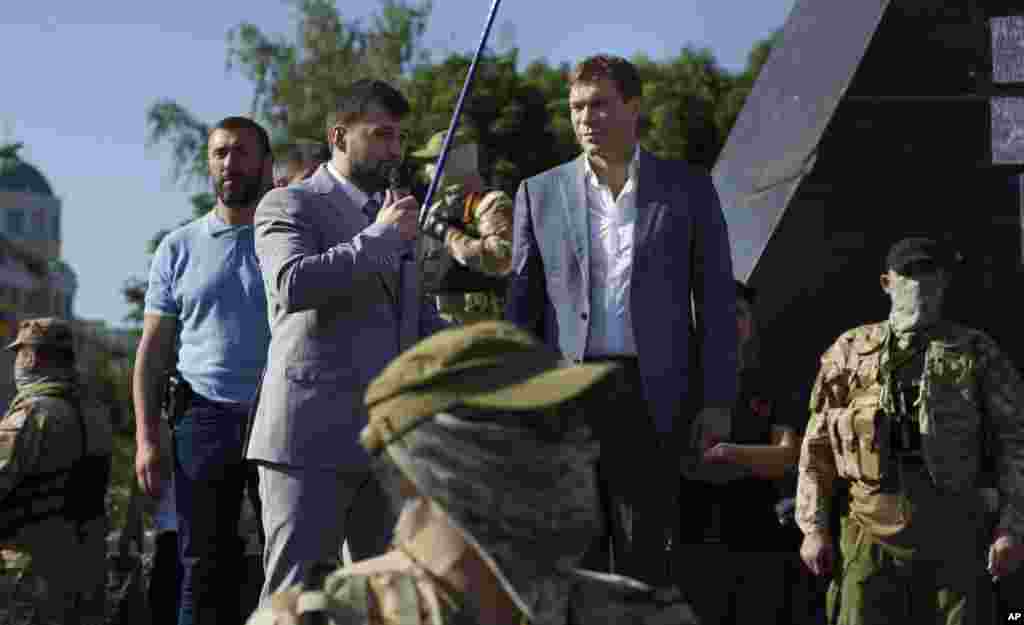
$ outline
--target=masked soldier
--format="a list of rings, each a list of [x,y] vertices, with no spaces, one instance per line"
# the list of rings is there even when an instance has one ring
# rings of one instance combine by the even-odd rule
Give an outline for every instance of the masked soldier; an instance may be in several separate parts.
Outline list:
[[[510,271],[512,256],[512,222],[513,202],[504,191],[486,189],[478,171],[479,145],[471,140],[467,132],[460,129],[456,133],[436,194],[439,198],[429,210],[431,230],[436,235],[423,241],[424,290],[438,295],[438,311],[449,321],[455,320],[465,323],[487,319],[500,319],[503,313],[504,276]],[[443,131],[434,134],[425,147],[411,155],[414,159],[425,161],[424,170],[427,178],[432,179],[436,172],[434,161],[440,154],[447,132]]]
[[[888,320],[847,331],[824,353],[810,401],[811,415],[802,444],[795,516],[805,536],[800,555],[814,574],[834,576],[827,596],[831,624],[933,623],[985,625],[993,622],[990,575],[997,578],[1009,574],[1019,563],[1017,548],[1024,526],[1024,386],[1012,363],[985,333],[946,321],[940,312],[955,258],[944,246],[926,238],[900,240],[889,252],[880,284],[892,301]],[[839,558],[834,558],[828,519],[830,496],[837,479],[849,485],[848,510],[840,519]],[[1001,499],[996,527],[986,523],[980,488],[985,466],[995,466]]]
[[[612,375],[614,364],[558,367],[559,357],[510,324],[491,321],[440,332],[413,347],[390,364],[368,388],[369,423],[360,436],[362,444],[375,458],[376,474],[401,510],[394,534],[394,548],[383,556],[355,563],[330,574],[325,580],[282,591],[248,621],[253,625],[319,622],[333,625],[375,623],[431,624],[522,623],[545,625],[648,623],[694,624],[691,610],[670,591],[657,592],[642,583],[618,576],[586,572],[574,568],[602,526],[594,466],[598,448],[582,418],[584,392]]]
[[[0,545],[30,555],[30,572],[45,583],[46,593],[35,607],[44,622],[69,623],[104,623],[106,572],[106,529],[105,497],[110,475],[112,447],[112,428],[108,418],[83,403],[75,367],[72,332],[68,323],[55,317],[22,321],[16,339],[8,348],[16,352],[14,373],[17,393],[0,424]]]

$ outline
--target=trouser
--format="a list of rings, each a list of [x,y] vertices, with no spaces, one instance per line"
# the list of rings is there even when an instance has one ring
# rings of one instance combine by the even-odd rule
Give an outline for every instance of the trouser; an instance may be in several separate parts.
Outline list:
[[[175,501],[178,524],[179,555],[183,570],[178,625],[231,625],[241,622],[238,575],[241,569],[242,543],[238,533],[241,504],[246,475],[242,449],[248,405],[211,401],[194,394],[190,405],[174,426],[175,470]]]
[[[831,625],[880,625],[897,623],[911,625],[987,625],[995,622],[991,582],[985,571],[984,544],[978,535],[966,535],[962,532],[947,532],[945,543],[935,542],[925,548],[909,549],[881,543],[867,532],[853,519],[846,517],[840,521],[840,557],[837,566],[837,574],[828,591],[827,608]]]
[[[271,594],[300,582],[308,567],[318,564],[340,562],[343,542],[347,541],[352,557],[357,560],[382,553],[388,549],[396,516],[386,495],[368,469],[343,471],[276,464],[257,461],[265,536],[264,559],[265,578],[260,600],[264,606]]]
[[[595,404],[587,410],[590,423],[602,447],[597,466],[598,482],[605,516],[606,534],[599,538],[584,557],[583,567],[625,575],[655,585],[664,585],[670,581],[670,554],[668,544],[671,535],[677,533],[677,500],[679,485],[679,463],[671,461],[671,445],[657,437],[642,389],[638,364],[636,358],[616,360],[622,367],[620,373],[605,380],[590,396]]]
[[[183,569],[178,554],[178,535],[176,531],[163,531],[156,537],[153,564],[147,595],[153,625],[174,625],[177,621],[180,608],[180,597],[183,575]]]
[[[767,625],[792,625],[791,616],[785,612],[787,602],[786,553],[756,552],[732,550],[723,543],[706,544],[684,544],[679,547],[685,563],[676,578],[702,623],[721,625],[746,625],[752,623]]]

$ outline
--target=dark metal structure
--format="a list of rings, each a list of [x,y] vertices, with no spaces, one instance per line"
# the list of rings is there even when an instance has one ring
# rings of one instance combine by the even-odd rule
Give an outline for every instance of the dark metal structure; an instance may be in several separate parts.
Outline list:
[[[758,288],[763,354],[779,390],[801,401],[806,398],[821,353],[843,329],[885,318],[889,305],[877,282],[886,249],[896,240],[910,234],[949,240],[965,257],[950,297],[950,316],[991,333],[1019,364],[1024,364],[1024,305],[1016,303],[1024,282],[1021,226],[1024,210],[1024,17],[1018,2],[974,0],[798,0],[713,170],[730,229],[736,275]]]

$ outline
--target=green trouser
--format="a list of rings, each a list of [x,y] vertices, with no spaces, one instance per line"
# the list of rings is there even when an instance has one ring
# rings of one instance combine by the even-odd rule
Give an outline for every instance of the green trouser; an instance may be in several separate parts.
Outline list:
[[[941,548],[917,549],[900,547],[881,543],[864,532],[858,522],[845,517],[841,521],[840,546],[841,556],[837,565],[837,576],[831,583],[826,599],[830,625],[918,625],[990,625],[995,617],[991,582],[984,569],[979,542],[974,537],[953,531],[945,535],[945,543]]]

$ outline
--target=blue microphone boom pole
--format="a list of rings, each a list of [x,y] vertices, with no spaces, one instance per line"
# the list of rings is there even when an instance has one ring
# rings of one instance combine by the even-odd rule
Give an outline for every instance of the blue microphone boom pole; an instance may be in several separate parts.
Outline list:
[[[435,173],[431,180],[423,203],[420,210],[419,221],[419,229],[423,229],[437,186],[442,175],[453,137],[458,126],[465,99],[469,92],[479,60],[483,52],[501,0],[493,0],[484,30],[461,91],[445,138],[441,152],[436,163]]]

